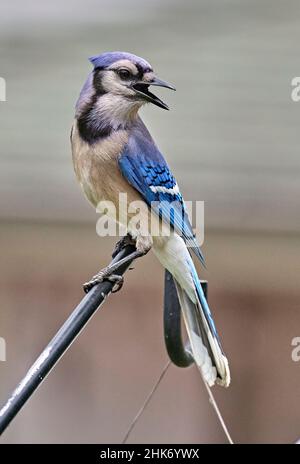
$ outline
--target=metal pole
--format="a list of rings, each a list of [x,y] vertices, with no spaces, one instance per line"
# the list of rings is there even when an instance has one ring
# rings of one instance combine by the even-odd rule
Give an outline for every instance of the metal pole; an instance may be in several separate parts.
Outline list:
[[[114,284],[108,281],[104,281],[91,289],[78,305],[29,370],[0,411],[0,434],[2,434],[13,419],[43,381],[58,361],[67,350],[112,290]],[[115,263],[135,251],[135,247],[130,245],[120,251],[111,262]],[[129,262],[119,268],[115,273],[122,276],[131,263]]]
[[[177,367],[188,367],[194,362],[189,343],[185,343],[182,338],[181,317],[181,311],[173,276],[165,269],[165,279],[164,302],[164,335],[166,348],[170,359]],[[200,281],[206,298],[207,298],[207,281]]]

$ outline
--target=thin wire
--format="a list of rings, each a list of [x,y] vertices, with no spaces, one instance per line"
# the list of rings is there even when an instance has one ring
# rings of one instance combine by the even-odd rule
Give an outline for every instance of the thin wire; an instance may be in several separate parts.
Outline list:
[[[170,359],[167,364],[164,367],[158,379],[151,390],[137,414],[131,423],[127,432],[121,444],[125,444],[127,441],[137,422],[149,403],[151,399],[165,375],[167,371],[171,364],[171,363]]]
[[[213,407],[223,430],[228,440],[229,444],[234,444],[234,443],[230,435],[224,420],[220,411],[218,407],[217,403],[209,386],[203,379],[203,381],[209,396],[209,400]]]
[[[164,377],[171,364],[171,360],[170,359],[164,367],[159,377],[155,383],[153,387],[133,420],[130,425],[122,442],[122,444],[126,444],[127,441],[135,426],[148,405],[153,396]],[[204,379],[202,378],[206,389],[208,393],[210,403],[211,403],[214,409],[221,426],[229,443],[230,444],[234,444],[224,420],[221,413],[219,409],[216,401],[210,388]]]

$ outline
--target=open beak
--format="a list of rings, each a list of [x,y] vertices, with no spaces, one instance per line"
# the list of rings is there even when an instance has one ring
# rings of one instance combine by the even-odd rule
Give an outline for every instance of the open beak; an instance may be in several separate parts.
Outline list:
[[[149,86],[151,85],[155,86],[164,87],[172,90],[176,90],[175,87],[168,83],[162,80],[157,77],[154,77],[152,81],[148,82],[140,81],[132,85],[132,87],[138,95],[142,96],[144,99],[164,109],[169,110],[169,106],[165,103],[155,95],[149,91]]]

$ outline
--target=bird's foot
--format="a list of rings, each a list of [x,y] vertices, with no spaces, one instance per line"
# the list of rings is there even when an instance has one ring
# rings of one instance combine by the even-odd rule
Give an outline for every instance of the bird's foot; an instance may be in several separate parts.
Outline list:
[[[99,271],[90,281],[86,282],[83,286],[84,291],[87,293],[96,285],[106,280],[110,281],[115,283],[115,288],[113,288],[112,293],[119,291],[122,287],[124,280],[123,276],[119,275],[115,273],[123,266],[127,266],[134,260],[147,254],[150,249],[152,244],[152,240],[146,237],[147,238],[141,238],[134,242],[133,242],[136,246],[136,248],[133,252],[116,262],[112,263],[108,266]],[[132,244],[133,241],[125,243],[128,244]],[[114,256],[116,256],[116,249],[114,252]],[[129,239],[132,240],[132,239],[129,235]],[[119,251],[125,247],[123,246]]]
[[[130,234],[127,234],[119,240],[116,244],[112,254],[112,258],[115,258],[119,252],[123,250],[126,246],[131,245],[135,246],[136,245],[136,241],[132,238]]]
[[[100,271],[95,275],[87,282],[83,284],[83,288],[85,292],[86,293],[87,293],[96,285],[105,281],[113,282],[115,284],[112,290],[112,294],[118,292],[122,288],[124,281],[124,277],[113,273],[113,269],[112,269],[108,266]]]

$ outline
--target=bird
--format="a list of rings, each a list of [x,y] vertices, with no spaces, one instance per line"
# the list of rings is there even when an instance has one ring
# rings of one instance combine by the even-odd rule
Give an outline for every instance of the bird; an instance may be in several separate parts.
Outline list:
[[[132,225],[133,213],[125,215],[116,208],[115,221],[125,227],[127,239],[135,244],[135,251],[128,256],[130,260],[144,255],[151,249],[162,265],[173,276],[193,357],[205,382],[211,387],[216,383],[227,388],[230,383],[230,371],[211,312],[201,286],[191,252],[204,265],[204,257],[195,237],[178,184],[163,155],[160,151],[140,116],[139,111],[147,102],[168,111],[168,105],[148,89],[154,86],[175,90],[174,86],[159,78],[154,72],[152,67],[145,59],[128,52],[103,52],[90,58],[92,68],[82,89],[76,104],[74,121],[71,132],[72,155],[75,174],[86,197],[95,208],[102,201],[108,201],[117,207],[121,193],[126,193],[127,206],[134,202],[144,205],[143,212],[146,226],[139,229]],[[114,274],[117,265],[111,265],[99,273],[85,285],[86,292],[94,285],[106,279],[116,281],[121,278]],[[160,229],[157,234],[150,231],[149,218]]]

